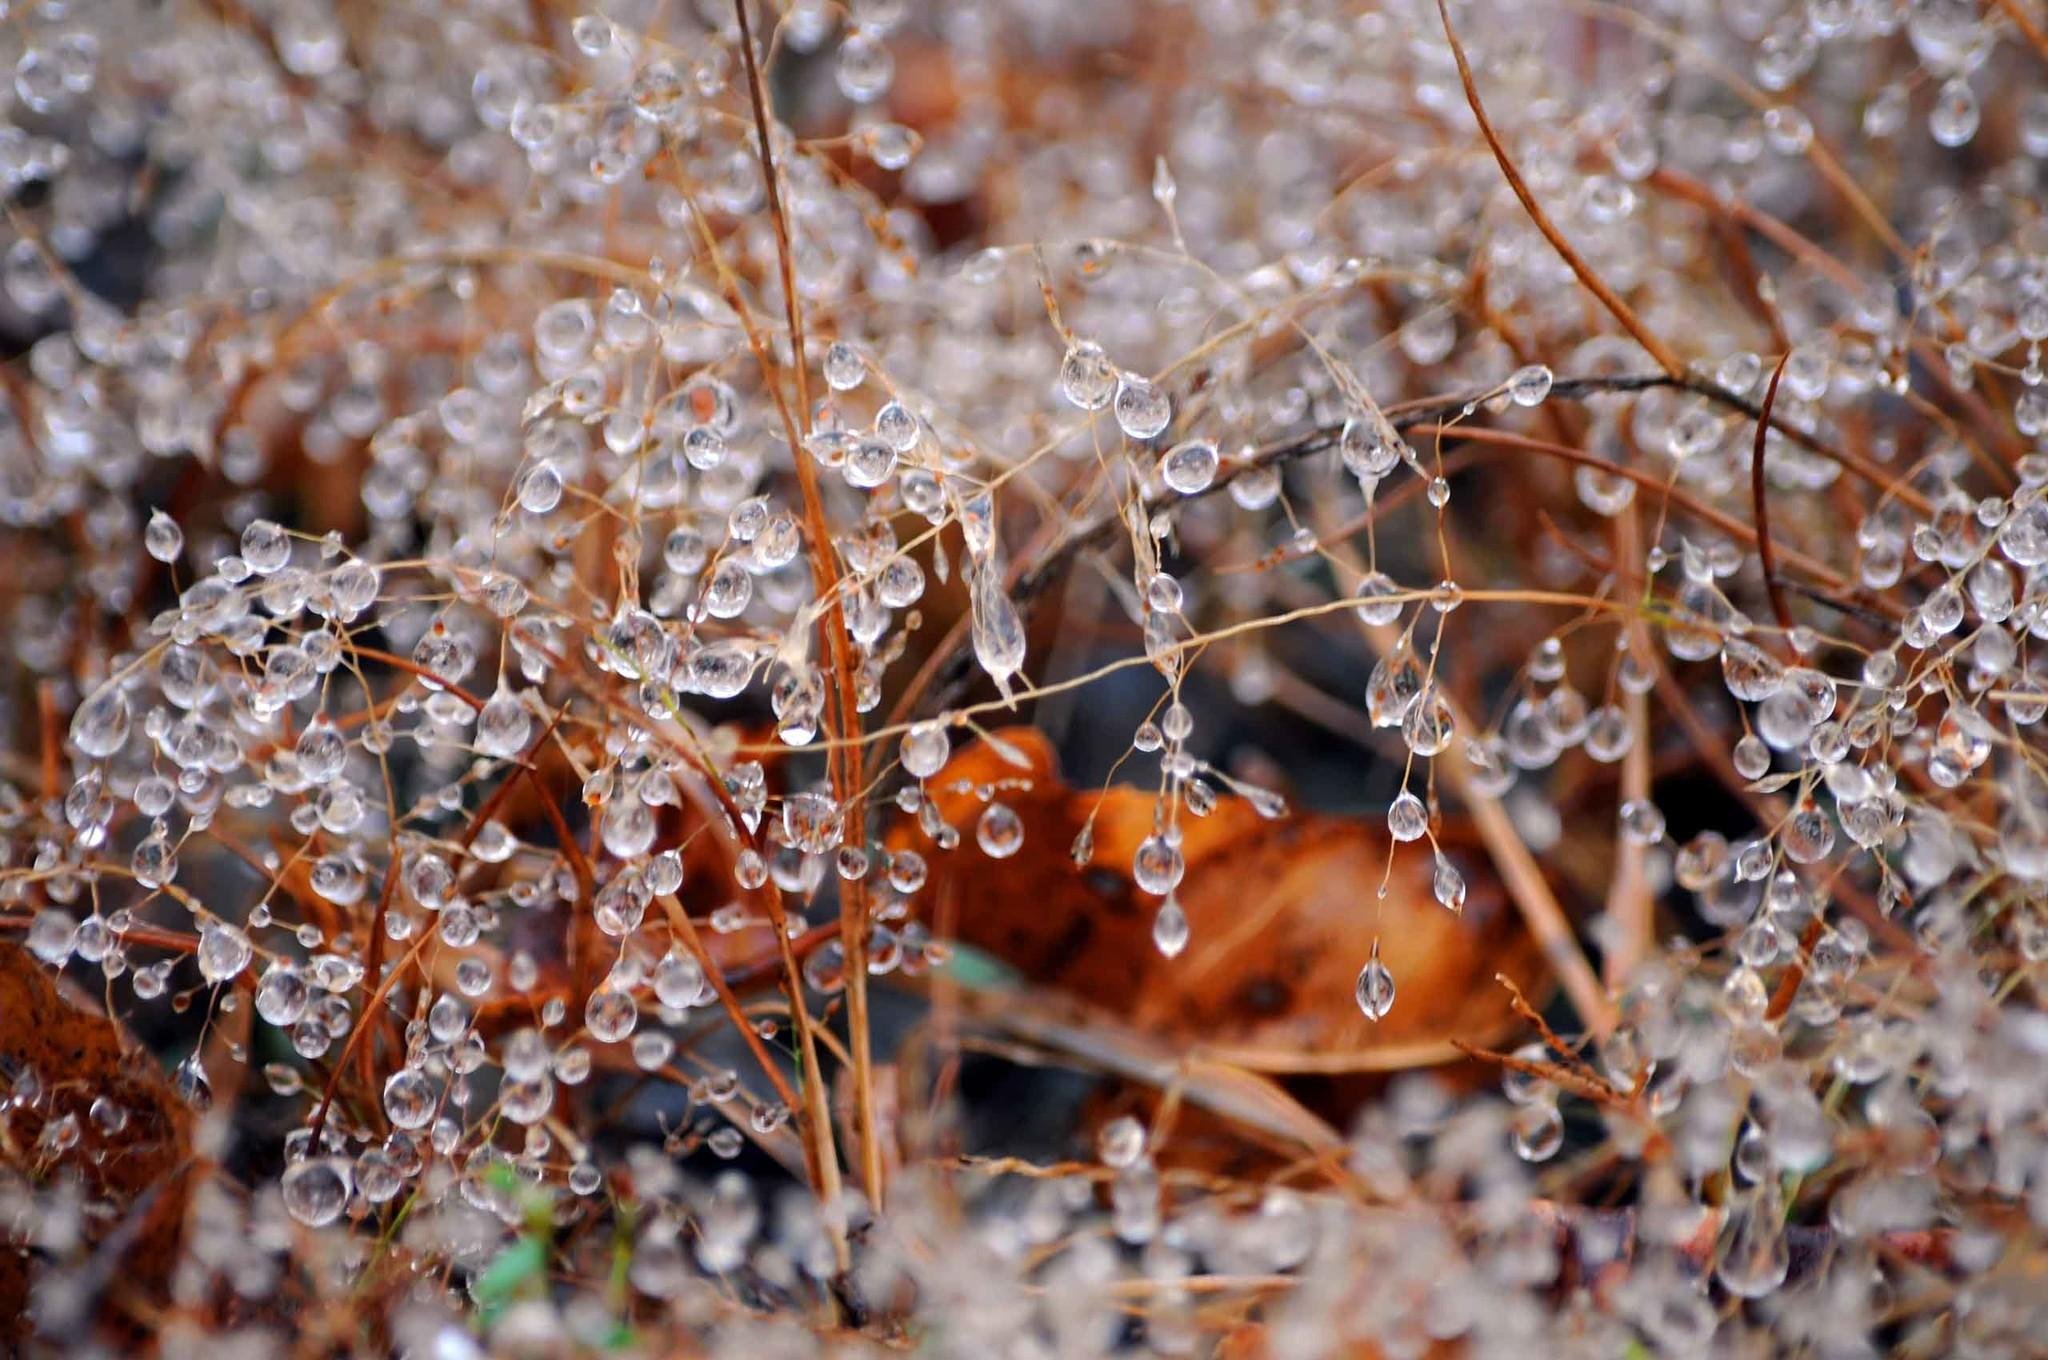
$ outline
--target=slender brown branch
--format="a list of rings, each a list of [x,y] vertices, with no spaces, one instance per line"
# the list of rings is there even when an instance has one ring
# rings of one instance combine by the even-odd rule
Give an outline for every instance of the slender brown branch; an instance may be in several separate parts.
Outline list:
[[[1777,579],[1777,569],[1769,522],[1768,496],[1765,481],[1765,458],[1769,429],[1768,416],[1775,403],[1781,378],[1791,356],[1789,352],[1781,357],[1771,374],[1763,402],[1764,419],[1758,421],[1752,449],[1750,480],[1756,541],[1766,590],[1774,616],[1781,630],[1789,634],[1794,626],[1790,612]]]
[[[814,590],[826,607],[822,620],[834,684],[835,742],[829,758],[835,803],[851,825],[841,832],[865,839],[865,814],[861,804],[861,726],[856,690],[856,668],[849,646],[838,565],[814,463],[796,427],[788,431],[804,506]],[[868,905],[864,880],[842,880],[840,891],[842,945],[846,961],[847,1025],[853,1062],[862,1185],[870,1200],[880,1206],[884,1192],[884,1161],[878,1141],[867,986]],[[779,186],[765,87],[755,50],[747,0],[734,0],[763,177],[774,231],[792,348],[793,381],[801,419],[808,425],[810,408],[803,324],[789,226]],[[823,1080],[812,1064],[813,1095],[823,1111]]]
[[[1451,22],[1446,0],[1437,0],[1439,15],[1458,70],[1465,97],[1483,137],[1515,195],[1534,224],[1580,281],[1671,378],[1680,378],[1686,370],[1676,354],[1643,323],[1630,306],[1601,279],[1570,244],[1536,200],[1495,131],[1480,98],[1465,52]]]

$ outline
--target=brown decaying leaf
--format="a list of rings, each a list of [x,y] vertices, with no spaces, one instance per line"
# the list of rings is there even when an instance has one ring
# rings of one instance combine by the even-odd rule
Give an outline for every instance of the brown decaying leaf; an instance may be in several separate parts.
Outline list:
[[[39,1090],[40,1098],[9,1103],[0,1114],[0,1166],[35,1186],[76,1178],[90,1202],[107,1211],[86,1216],[87,1240],[106,1243],[121,1234],[118,1276],[125,1284],[159,1283],[172,1260],[184,1213],[183,1172],[191,1163],[191,1111],[153,1059],[103,1014],[71,998],[55,976],[18,944],[0,942],[0,1081],[11,1091]],[[32,1261],[18,1243],[0,1243],[0,1316],[17,1336],[24,1327]],[[60,1152],[39,1146],[46,1128],[68,1117],[76,1122],[77,1140]],[[112,1132],[91,1114],[94,1102],[103,1098],[127,1116]]]
[[[1030,980],[1094,1003],[1143,1029],[1250,1067],[1279,1072],[1375,1070],[1455,1058],[1448,1040],[1497,1041],[1516,1025],[1507,991],[1493,980],[1502,973],[1534,994],[1539,957],[1505,898],[1461,837],[1440,837],[1470,884],[1462,914],[1436,904],[1430,886],[1433,864],[1426,841],[1398,848],[1385,899],[1378,900],[1390,839],[1377,823],[1314,814],[1263,820],[1245,799],[1224,796],[1206,817],[1181,817],[1187,871],[1178,893],[1192,933],[1181,957],[1164,959],[1151,939],[1158,899],[1137,889],[1130,868],[1138,843],[1153,832],[1158,797],[1133,787],[1077,792],[1059,780],[1052,748],[1035,730],[1020,728],[995,734],[1029,763],[1021,769],[982,741],[960,752],[927,784],[941,814],[962,833],[958,849],[941,852],[912,827],[896,831],[891,848],[916,848],[931,861],[919,909],[958,938],[1015,966]],[[1025,827],[1023,847],[1010,859],[993,860],[974,846],[974,828],[990,796],[1014,809]],[[1393,1012],[1375,1024],[1355,1002],[1355,983],[1375,939],[1398,987]],[[1078,868],[1069,851],[1093,814],[1093,848]]]

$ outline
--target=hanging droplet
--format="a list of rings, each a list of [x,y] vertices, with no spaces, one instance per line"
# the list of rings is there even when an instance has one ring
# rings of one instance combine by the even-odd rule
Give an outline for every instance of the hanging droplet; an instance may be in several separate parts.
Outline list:
[[[130,711],[126,698],[116,685],[109,684],[102,687],[77,708],[70,726],[71,741],[90,759],[105,759],[117,753],[125,743],[131,731]]]
[[[276,573],[288,563],[291,551],[291,543],[287,531],[272,521],[257,519],[249,524],[242,534],[240,542],[242,558],[255,573],[266,576]]]
[[[253,955],[252,947],[247,937],[238,929],[225,923],[209,921],[201,928],[196,960],[202,974],[209,982],[218,983],[234,979],[249,963]]]
[[[1376,664],[1369,678],[1366,697],[1369,718],[1376,727],[1399,727],[1428,684],[1426,674],[1409,647],[1403,646]]]
[[[611,1043],[623,1041],[632,1034],[638,1020],[637,1006],[630,992],[621,988],[606,986],[592,992],[586,1004],[585,1023],[592,1037],[602,1042]]]
[[[1790,1248],[1783,1222],[1783,1212],[1775,1178],[1765,1176],[1753,1192],[1732,1209],[1722,1235],[1715,1277],[1730,1293],[1740,1298],[1761,1298],[1774,1292],[1786,1281],[1790,1264]]]
[[[563,493],[563,482],[560,474],[551,462],[543,460],[528,470],[519,481],[517,499],[522,509],[536,515],[549,513],[559,504]]]
[[[258,1014],[267,1022],[280,1028],[288,1028],[297,1023],[304,1014],[310,999],[310,986],[296,967],[286,961],[272,965],[265,973],[256,993],[255,1004]]]
[[[1022,670],[1027,644],[1022,621],[1014,603],[1005,591],[1002,571],[994,561],[973,566],[970,575],[970,601],[972,616],[972,645],[977,660],[1007,701],[1011,699],[1010,679]]]
[[[662,1005],[675,1009],[684,1009],[694,1004],[704,989],[704,972],[695,957],[672,950],[656,966],[653,983],[657,998]]]
[[[1359,975],[1355,990],[1355,998],[1362,1012],[1369,1020],[1377,1022],[1390,1012],[1395,998],[1395,982],[1390,972],[1380,960],[1378,940],[1375,940],[1369,960]]]
[[[1640,845],[1655,845],[1663,839],[1665,831],[1665,817],[1652,801],[1645,799],[1625,801],[1620,810],[1620,824],[1622,832],[1630,841]]]
[[[1340,457],[1348,470],[1369,488],[1399,465],[1407,450],[1404,443],[1369,412],[1360,412],[1348,418],[1341,432],[1338,445]]]
[[[1455,734],[1455,722],[1448,702],[1435,685],[1430,685],[1408,710],[1401,723],[1405,743],[1416,755],[1426,757],[1435,756],[1448,748]]]
[[[210,1081],[200,1060],[200,1053],[194,1052],[178,1065],[173,1074],[173,1083],[183,1101],[196,1109],[205,1110],[211,1107],[213,1099]]]
[[[1137,886],[1147,893],[1163,896],[1171,892],[1180,882],[1185,871],[1185,861],[1180,851],[1166,836],[1155,833],[1141,842],[1134,856],[1133,875]]]
[[[811,956],[803,962],[803,984],[822,995],[837,995],[846,989],[846,946],[839,940],[826,940],[811,951]]]
[[[1429,818],[1426,807],[1413,792],[1405,790],[1391,804],[1388,814],[1389,831],[1397,842],[1411,842],[1421,838],[1427,831]]]
[[[1189,922],[1177,899],[1169,896],[1155,914],[1152,935],[1156,947],[1164,958],[1171,959],[1178,957],[1184,950],[1190,938]]]
[[[1356,611],[1361,619],[1368,624],[1382,625],[1391,623],[1400,616],[1401,604],[1382,598],[1400,594],[1400,589],[1385,573],[1374,571],[1361,580],[1355,593],[1359,601]]]
[[[1462,910],[1467,894],[1466,883],[1462,874],[1447,858],[1440,854],[1436,858],[1432,881],[1433,894],[1438,903],[1454,913]]]
[[[523,751],[532,733],[534,719],[531,713],[515,694],[502,684],[478,713],[476,724],[476,746],[483,755],[502,758],[515,757]]]
[[[658,829],[653,810],[636,798],[618,797],[607,806],[600,822],[601,839],[606,850],[621,859],[633,859],[645,854],[652,846]]]

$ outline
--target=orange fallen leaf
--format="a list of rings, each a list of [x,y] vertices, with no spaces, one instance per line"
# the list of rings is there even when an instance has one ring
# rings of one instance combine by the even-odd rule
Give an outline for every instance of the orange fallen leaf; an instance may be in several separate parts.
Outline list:
[[[1138,890],[1130,871],[1136,848],[1154,829],[1158,797],[1133,787],[1078,792],[1060,781],[1051,747],[1034,729],[996,733],[1012,759],[983,742],[961,751],[927,785],[938,811],[962,836],[958,849],[941,852],[915,826],[897,828],[890,847],[918,849],[931,863],[919,908],[938,930],[998,957],[1034,981],[1091,1002],[1152,1033],[1195,1045],[1202,1056],[1265,1072],[1337,1074],[1456,1061],[1449,1041],[1494,1042],[1516,1025],[1507,992],[1494,979],[1503,974],[1534,994],[1539,956],[1502,891],[1483,873],[1485,858],[1455,834],[1439,838],[1467,875],[1468,895],[1461,914],[1440,907],[1430,891],[1434,863],[1425,842],[1399,847],[1388,876],[1389,835],[1374,821],[1308,814],[1266,820],[1242,797],[1220,797],[1209,815],[1181,817],[1186,873],[1177,893],[1191,930],[1184,954],[1168,960],[1153,943],[1153,922],[1161,899]],[[1009,806],[1025,828],[1022,846],[1010,859],[993,859],[975,846],[975,824],[992,800]],[[1375,942],[1398,987],[1392,1011],[1376,1023],[1361,1013],[1354,987]],[[1092,816],[1092,846],[1079,866],[1070,852]]]

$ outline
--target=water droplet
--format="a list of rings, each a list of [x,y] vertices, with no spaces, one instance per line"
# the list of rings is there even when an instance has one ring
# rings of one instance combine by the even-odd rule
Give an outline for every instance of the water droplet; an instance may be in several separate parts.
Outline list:
[[[183,551],[184,535],[179,525],[161,510],[153,510],[144,532],[144,543],[147,553],[158,562],[173,563]]]
[[[1110,1120],[1101,1128],[1097,1138],[1097,1153],[1104,1165],[1116,1170],[1122,1170],[1135,1166],[1145,1154],[1147,1142],[1146,1129],[1138,1120],[1130,1116],[1119,1116]]]
[[[1929,118],[1929,131],[1935,141],[1943,147],[1958,148],[1970,142],[1978,130],[1981,120],[1981,108],[1972,88],[1965,79],[1958,77],[1946,82],[1939,88]]]
[[[935,721],[914,724],[903,738],[901,744],[901,759],[906,772],[920,780],[935,776],[944,765],[950,753],[950,740],[943,726]]]
[[[1428,829],[1429,818],[1426,807],[1413,792],[1405,790],[1391,804],[1388,814],[1388,827],[1395,840],[1402,842],[1412,842],[1422,837]]]
[[[1162,433],[1171,421],[1172,403],[1164,390],[1141,376],[1129,373],[1120,373],[1117,378],[1114,400],[1114,412],[1119,428],[1132,440],[1148,440]]]
[[[300,1223],[313,1227],[325,1226],[340,1217],[351,1192],[352,1176],[345,1163],[330,1158],[317,1158],[299,1162],[288,1168],[282,1178],[283,1199],[289,1213]]]
[[[543,460],[529,469],[519,480],[517,495],[518,503],[526,512],[538,515],[550,512],[560,503],[563,492],[563,483],[560,473],[551,462]]]
[[[1206,489],[1212,482],[1219,468],[1220,460],[1216,445],[1210,441],[1197,439],[1178,444],[1161,458],[1159,468],[1161,479],[1167,487],[1184,495],[1193,495]]]
[[[253,953],[249,939],[238,929],[221,922],[208,922],[201,928],[196,960],[202,974],[208,981],[216,983],[232,980],[250,963]]]
[[[304,1013],[310,999],[310,988],[302,973],[290,963],[280,962],[271,966],[265,973],[256,993],[255,1004],[258,1014],[267,1022],[280,1028],[288,1028],[297,1023]]]
[[[585,1008],[585,1024],[593,1038],[606,1043],[621,1042],[632,1034],[639,1018],[637,1006],[630,992],[609,987],[601,987],[591,993]]]
[[[1522,1160],[1534,1163],[1547,1161],[1557,1153],[1563,1142],[1564,1127],[1561,1115],[1554,1101],[1540,1100],[1518,1105],[1511,1116],[1512,1141],[1515,1151]]]
[[[1179,849],[1161,834],[1155,833],[1141,842],[1134,855],[1133,872],[1137,885],[1147,893],[1163,896],[1170,892],[1181,882],[1185,869],[1185,862]]]
[[[1378,942],[1375,940],[1369,960],[1359,975],[1355,989],[1355,998],[1363,1014],[1370,1020],[1377,1022],[1390,1012],[1395,999],[1395,980],[1380,959]]]
[[[271,521],[259,519],[250,523],[240,536],[241,557],[256,574],[268,576],[276,573],[288,563],[291,552],[291,542],[288,534],[282,527]]]
[[[1007,699],[1010,693],[1010,679],[1022,670],[1027,642],[1021,618],[1014,603],[1005,592],[1001,570],[993,563],[977,564],[971,571],[970,600],[972,615],[971,641],[977,661]]]
[[[1774,1179],[1766,1176],[1751,1193],[1732,1208],[1721,1238],[1715,1276],[1730,1293],[1740,1298],[1761,1298],[1773,1293],[1786,1281],[1790,1264],[1790,1248],[1782,1221],[1783,1213]]]
[[[383,1097],[386,1112],[395,1127],[410,1130],[424,1128],[434,1117],[436,1102],[434,1083],[418,1069],[407,1067],[393,1074],[385,1083]]]
[[[978,821],[976,829],[976,842],[991,859],[1006,859],[1016,854],[1024,844],[1025,830],[1021,818],[1012,808],[1002,803],[991,803],[984,811]]]
[[[1061,364],[1059,382],[1062,394],[1070,403],[1083,410],[1091,411],[1098,410],[1109,404],[1117,389],[1117,373],[1100,346],[1088,341],[1074,341],[1068,349]]]
[[[1524,407],[1534,407],[1540,405],[1548,396],[1553,384],[1553,375],[1548,367],[1534,363],[1517,370],[1511,377],[1507,385],[1509,396],[1516,405]]]
[[[1453,912],[1461,911],[1467,895],[1467,889],[1463,874],[1446,858],[1440,854],[1436,858],[1432,879],[1432,890],[1435,898],[1440,905]]]
[[[843,341],[835,341],[828,348],[823,360],[823,374],[828,385],[835,391],[844,392],[856,389],[864,382],[867,370],[866,362],[855,347]]]
[[[846,985],[846,961],[842,942],[833,938],[824,942],[814,949],[804,961],[802,971],[805,984],[813,990],[828,996],[840,994]]]
[[[90,759],[105,759],[117,753],[127,741],[132,725],[127,700],[119,688],[111,684],[102,687],[78,707],[73,716],[69,731],[71,741]]]
[[[1189,923],[1182,907],[1176,899],[1168,896],[1155,915],[1152,932],[1154,944],[1164,958],[1177,958],[1185,949],[1190,937]]]
[[[532,734],[534,723],[533,715],[514,693],[502,684],[478,713],[476,724],[476,742],[478,750],[489,757],[510,758],[521,754]]]

